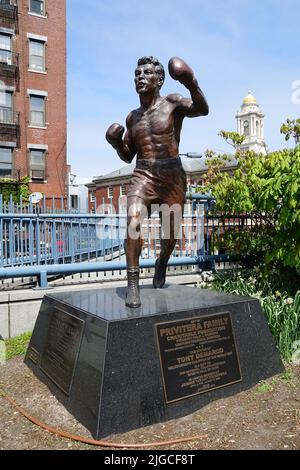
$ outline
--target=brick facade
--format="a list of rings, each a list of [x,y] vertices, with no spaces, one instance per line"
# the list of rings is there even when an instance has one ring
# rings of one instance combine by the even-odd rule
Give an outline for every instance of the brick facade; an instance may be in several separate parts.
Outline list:
[[[108,211],[109,206],[112,204],[114,208],[115,213],[118,213],[120,208],[121,210],[126,208],[126,197],[130,176],[121,179],[114,179],[116,178],[109,179],[100,183],[91,183],[87,185],[89,190],[89,210],[94,212],[95,208],[99,211],[99,207],[104,206],[104,210]],[[107,210],[105,206],[108,206]]]
[[[5,0],[0,1],[0,35],[11,36],[11,52],[18,57],[18,65],[15,78],[8,74],[3,72],[3,60],[0,61],[0,78],[3,89],[13,90],[12,107],[14,113],[19,113],[19,126],[16,138],[0,132],[0,147],[16,141],[16,146],[13,151],[12,176],[29,176],[31,180],[30,187],[31,191],[44,193],[48,197],[57,197],[66,196],[67,188],[66,139],[66,1],[49,0],[33,2],[25,0],[10,1],[16,4],[17,9],[16,18],[7,18],[8,14],[5,4]],[[30,101],[30,96],[37,96],[39,101],[44,101],[45,110],[44,119],[44,125],[37,125],[31,122]],[[33,44],[44,45],[45,67],[38,65],[34,71],[30,64],[29,46]],[[45,164],[45,172],[33,171],[33,164],[29,154],[31,150],[43,152]],[[42,14],[37,14],[36,9],[40,4],[46,6]],[[4,123],[0,121],[0,130],[3,129]]]

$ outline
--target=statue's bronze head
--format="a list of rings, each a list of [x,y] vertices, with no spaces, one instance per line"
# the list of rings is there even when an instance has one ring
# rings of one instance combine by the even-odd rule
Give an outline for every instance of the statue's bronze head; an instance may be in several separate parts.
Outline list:
[[[146,56],[139,59],[137,65],[135,72],[135,80],[136,88],[138,93],[146,93],[155,86],[159,91],[164,82],[165,78],[165,71],[163,66],[157,59],[152,56]]]

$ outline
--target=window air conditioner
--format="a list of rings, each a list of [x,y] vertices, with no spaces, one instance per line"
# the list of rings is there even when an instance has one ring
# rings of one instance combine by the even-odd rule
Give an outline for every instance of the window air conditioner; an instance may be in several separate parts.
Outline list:
[[[31,178],[37,180],[37,179],[40,180],[44,180],[45,173],[44,170],[31,170]]]

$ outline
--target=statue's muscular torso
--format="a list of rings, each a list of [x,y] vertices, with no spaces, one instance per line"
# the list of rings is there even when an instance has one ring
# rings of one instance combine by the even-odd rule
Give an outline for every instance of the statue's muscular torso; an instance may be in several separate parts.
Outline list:
[[[178,112],[177,107],[181,97],[175,94],[164,97],[160,97],[154,105],[146,110],[138,109],[131,112],[127,119],[127,125],[132,143],[135,147],[138,159],[143,159],[152,160],[178,157],[178,150],[180,138],[180,133],[184,116]]]

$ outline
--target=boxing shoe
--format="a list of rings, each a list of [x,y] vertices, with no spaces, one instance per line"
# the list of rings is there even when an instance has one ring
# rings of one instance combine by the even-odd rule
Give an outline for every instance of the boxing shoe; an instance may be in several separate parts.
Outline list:
[[[127,279],[128,283],[126,297],[126,301],[125,303],[127,307],[134,308],[139,308],[141,305],[139,286],[139,269],[138,267],[136,268],[132,268],[127,270]]]
[[[163,260],[159,258],[156,260],[155,267],[155,274],[153,280],[153,287],[157,289],[162,289],[165,284],[166,277],[166,273],[168,262],[168,260]]]

